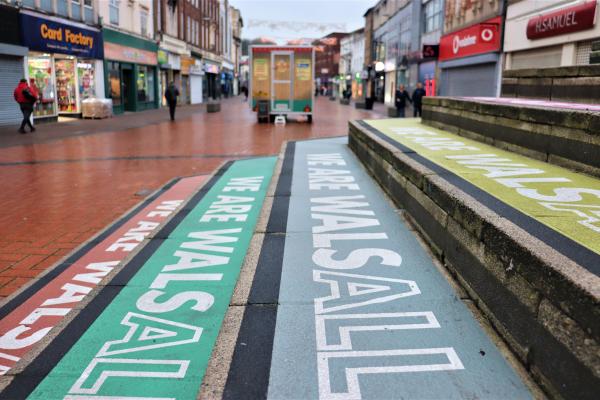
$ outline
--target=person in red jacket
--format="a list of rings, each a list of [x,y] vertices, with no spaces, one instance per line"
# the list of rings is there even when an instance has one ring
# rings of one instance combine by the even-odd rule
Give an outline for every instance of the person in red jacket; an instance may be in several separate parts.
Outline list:
[[[37,93],[34,89],[30,87],[25,79],[21,79],[18,85],[15,89],[13,94],[15,99],[19,105],[23,115],[23,120],[20,127],[19,132],[23,134],[26,134],[25,127],[27,124],[30,128],[31,132],[34,132],[35,130],[30,120],[31,115],[33,111],[33,107],[37,99]]]

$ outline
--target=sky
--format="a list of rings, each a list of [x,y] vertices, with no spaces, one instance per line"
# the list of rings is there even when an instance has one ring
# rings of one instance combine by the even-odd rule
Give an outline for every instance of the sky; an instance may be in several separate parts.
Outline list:
[[[253,39],[259,37],[269,37],[282,44],[291,39],[304,38],[320,38],[333,31],[342,31],[349,32],[365,26],[363,16],[367,9],[375,4],[377,0],[229,0],[229,4],[241,10],[244,25],[241,36],[246,39]]]

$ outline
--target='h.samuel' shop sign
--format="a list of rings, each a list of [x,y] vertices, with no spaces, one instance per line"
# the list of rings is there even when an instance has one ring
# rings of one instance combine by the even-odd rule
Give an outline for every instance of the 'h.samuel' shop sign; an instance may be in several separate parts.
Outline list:
[[[532,18],[528,21],[526,34],[528,39],[533,40],[574,32],[580,31],[593,28],[595,24],[596,8],[596,0],[589,1],[573,6],[560,9],[556,11],[540,15]]]
[[[476,24],[441,37],[439,47],[439,58],[441,61],[497,51],[499,51],[501,43],[501,17],[496,17],[477,24]]]
[[[104,58],[102,35],[100,31],[90,27],[84,28],[82,24],[77,24],[65,23],[58,19],[50,17],[46,18],[37,15],[22,12],[20,15],[23,45],[27,47],[31,50],[52,53],[58,53],[72,55],[80,57],[100,59]]]

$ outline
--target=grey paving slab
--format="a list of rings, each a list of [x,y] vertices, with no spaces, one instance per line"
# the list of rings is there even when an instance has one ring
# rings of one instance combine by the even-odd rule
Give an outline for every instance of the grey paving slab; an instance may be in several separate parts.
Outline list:
[[[532,397],[527,387],[492,342],[405,224],[347,147],[345,138],[296,143],[292,187],[288,218],[279,300],[268,391],[269,399],[525,399]],[[311,191],[308,180],[316,178],[314,168],[349,171],[331,176],[351,176],[357,187],[335,189],[323,187]],[[319,201],[331,196],[355,196],[352,201],[369,203],[346,208],[310,210]],[[345,165],[308,166],[310,154],[339,154]],[[318,234],[353,234],[355,239],[328,241]]]

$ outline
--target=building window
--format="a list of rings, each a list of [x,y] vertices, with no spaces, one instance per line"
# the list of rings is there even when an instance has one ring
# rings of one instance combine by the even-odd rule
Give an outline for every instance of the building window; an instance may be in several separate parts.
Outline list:
[[[81,20],[81,4],[80,0],[72,0],[71,3],[71,16],[72,18],[77,20]]]
[[[586,65],[590,64],[590,55],[592,50],[592,44],[593,40],[589,41],[585,41],[579,42],[578,41],[577,46],[575,65]]]
[[[68,16],[68,13],[67,0],[57,0],[56,4],[57,8],[57,13],[60,15],[64,16]]]
[[[53,0],[41,0],[40,3],[40,8],[45,11],[49,12],[53,12]]]
[[[23,0],[22,3],[23,6],[35,8],[35,0]]]
[[[191,19],[188,15],[187,19],[186,30],[186,41],[190,42],[191,40]]]
[[[442,8],[441,4],[442,0],[430,0],[425,6],[425,11],[424,15],[425,19],[425,33],[435,31],[441,28],[442,16]]]
[[[119,25],[119,0],[109,0],[109,20],[111,24],[115,25]]]
[[[141,9],[143,10],[140,10],[140,15],[141,35],[143,36],[147,36],[148,32],[147,26],[148,24],[148,12],[149,11]]]
[[[84,18],[85,22],[89,23],[93,23],[94,21],[94,12],[92,2],[92,0],[84,0]]]

